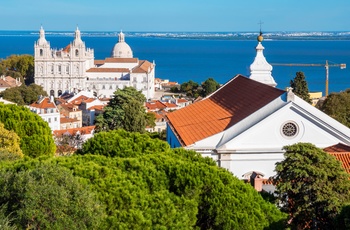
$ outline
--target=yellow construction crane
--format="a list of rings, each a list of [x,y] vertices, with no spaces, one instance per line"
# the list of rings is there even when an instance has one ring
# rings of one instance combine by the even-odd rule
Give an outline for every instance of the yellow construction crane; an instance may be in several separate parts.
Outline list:
[[[271,64],[272,66],[276,65],[277,66],[313,66],[317,67],[321,66],[325,67],[326,73],[325,91],[325,95],[328,96],[328,92],[329,76],[329,67],[341,67],[339,68],[344,69],[346,68],[346,64],[329,64],[328,61],[327,59],[325,64],[310,64],[292,63],[275,63]]]

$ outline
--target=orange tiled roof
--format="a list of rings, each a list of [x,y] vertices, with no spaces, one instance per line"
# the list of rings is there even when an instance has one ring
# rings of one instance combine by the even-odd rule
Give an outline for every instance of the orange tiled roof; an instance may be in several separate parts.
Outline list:
[[[70,44],[68,45],[61,51],[66,52],[68,52],[66,53],[70,52],[71,46]]]
[[[90,107],[89,106],[88,110],[101,110],[102,111],[105,106],[106,105],[95,105]]]
[[[158,100],[157,101],[147,102],[146,101],[145,105],[148,110],[155,110],[159,109],[157,110],[165,109],[167,106],[162,102]]]
[[[94,60],[94,64],[97,65],[103,65],[105,62],[105,60]]]
[[[68,133],[72,135],[75,135],[79,130],[80,134],[88,134],[92,132],[95,128],[95,126],[85,126],[87,127],[75,128],[68,129],[62,130],[54,130],[53,132],[54,136],[60,136],[64,134]]]
[[[105,63],[138,63],[138,58],[106,58],[105,61]]]
[[[340,143],[323,149],[323,150],[336,157],[336,159],[340,161],[341,162],[343,167],[347,173],[350,173],[350,146],[345,145],[345,144]]]
[[[75,118],[64,117],[60,117],[60,122],[61,124],[68,123],[79,122],[79,120]]]
[[[91,68],[86,71],[87,72],[104,72],[108,73],[113,72],[120,72],[118,73],[122,72],[121,73],[129,72],[129,69],[125,68]]]
[[[133,73],[143,73],[148,72],[149,68],[151,70],[153,68],[153,64],[148,61],[144,60],[142,61],[140,61],[139,65],[132,70]]]
[[[232,126],[269,103],[283,94],[285,91],[263,84],[240,75],[238,75],[231,80],[210,96],[202,100],[167,115],[169,125],[178,137],[180,142],[184,146],[192,145],[193,143],[218,133]]]
[[[177,103],[184,103],[189,101],[185,99],[184,99],[179,99],[178,98]]]
[[[50,102],[50,98],[46,97],[42,99],[37,102],[32,103],[30,106],[31,107],[42,109],[52,108],[56,108],[55,104],[52,102]]]
[[[11,87],[11,85],[3,79],[0,78],[0,87],[7,87],[7,88]]]

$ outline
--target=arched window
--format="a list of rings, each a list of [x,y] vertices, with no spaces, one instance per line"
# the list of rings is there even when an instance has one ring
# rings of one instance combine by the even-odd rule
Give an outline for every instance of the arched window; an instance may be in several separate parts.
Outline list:
[[[62,94],[62,90],[58,90],[58,96],[61,96]]]
[[[43,51],[44,50],[40,49],[40,56],[43,56]]]
[[[54,96],[54,90],[50,90],[50,96]]]
[[[79,50],[77,48],[75,51],[75,56],[78,56],[79,54]]]

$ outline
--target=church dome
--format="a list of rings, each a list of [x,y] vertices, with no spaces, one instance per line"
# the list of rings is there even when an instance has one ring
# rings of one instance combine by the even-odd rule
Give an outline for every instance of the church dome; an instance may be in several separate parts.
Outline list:
[[[112,51],[112,55],[110,55],[114,58],[132,58],[133,56],[132,50],[131,49],[129,45],[125,42],[125,38],[123,33],[121,31],[118,36],[119,36],[119,40],[117,44],[116,43]]]

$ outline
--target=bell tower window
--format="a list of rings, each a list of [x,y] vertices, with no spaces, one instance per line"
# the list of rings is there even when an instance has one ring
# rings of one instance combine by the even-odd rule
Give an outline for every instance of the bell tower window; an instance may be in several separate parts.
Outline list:
[[[79,50],[77,48],[75,51],[75,56],[79,56]]]
[[[43,49],[40,49],[39,54],[40,52],[40,56],[43,56]]]

